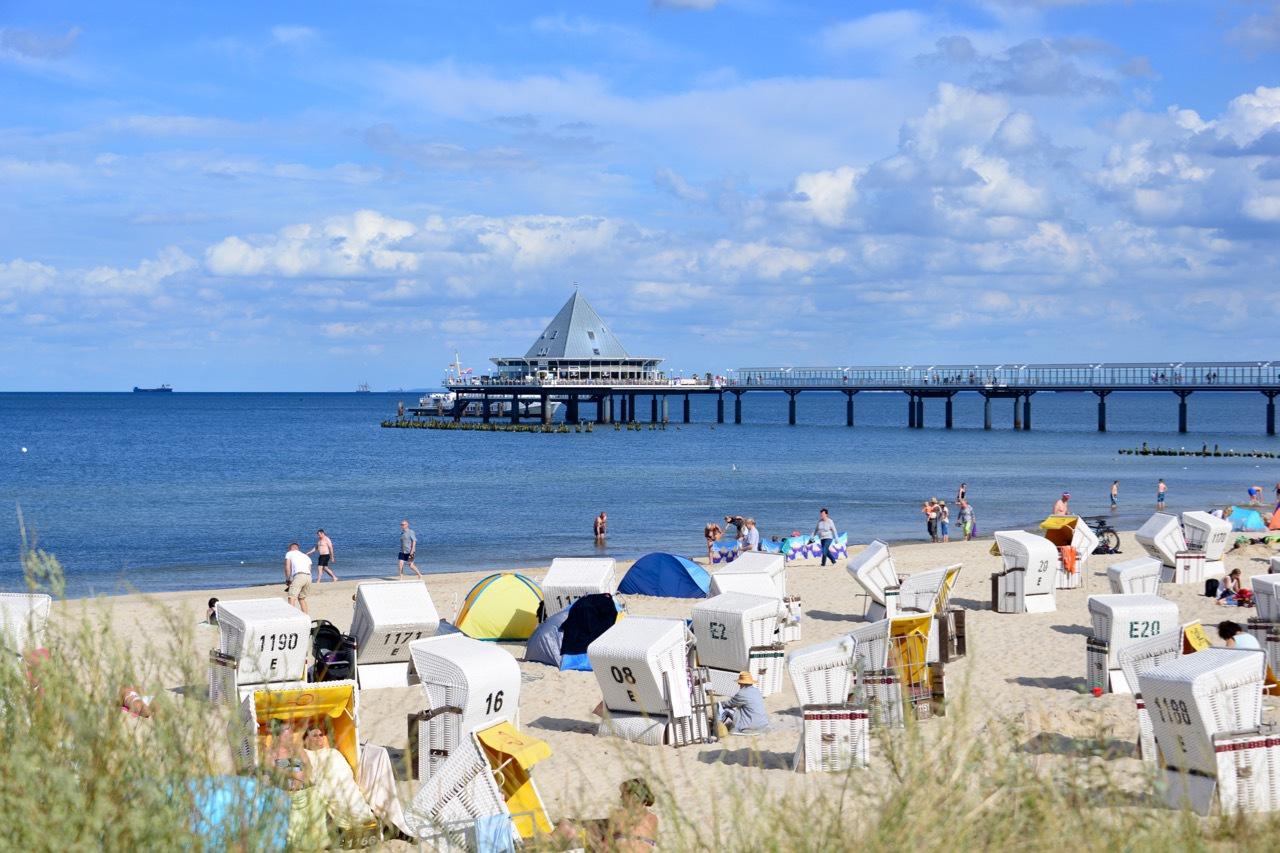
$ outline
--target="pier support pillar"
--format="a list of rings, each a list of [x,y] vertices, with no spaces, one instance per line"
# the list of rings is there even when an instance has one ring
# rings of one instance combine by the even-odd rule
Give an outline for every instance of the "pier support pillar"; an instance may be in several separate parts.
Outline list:
[[[661,423],[665,425],[669,422],[669,417],[668,396],[663,394],[661,401]]]
[[[650,415],[650,423],[657,423],[659,414],[658,409],[658,395],[654,394],[651,398]]]
[[[984,394],[984,424],[983,429],[988,431],[993,428],[992,413],[992,398],[988,395]]]
[[[799,391],[788,391],[789,402],[788,407],[788,423],[793,426],[796,425],[796,416],[797,412],[796,401]]]
[[[1188,421],[1187,398],[1191,392],[1187,391],[1174,392],[1179,396],[1178,419],[1178,432],[1184,434],[1188,432]]]
[[[509,401],[510,407],[510,424],[518,424],[520,420],[519,399],[518,395],[512,394]]]
[[[481,417],[484,424],[490,423],[490,398],[488,394],[483,394],[481,401]]]
[[[1023,431],[1031,431],[1031,399],[1032,393],[1030,392],[1023,396]]]
[[[846,401],[846,427],[854,427],[854,401],[853,397],[856,392],[850,391],[845,391]]]
[[[551,411],[550,400],[546,394],[540,395],[541,417],[542,424],[545,426],[551,424]],[[567,400],[566,422],[571,423],[577,423],[577,399],[576,395],[571,395]]]
[[[733,392],[734,396],[734,424],[742,424],[742,392]]]
[[[1102,432],[1107,432],[1106,397],[1112,392],[1108,391],[1094,391],[1098,398],[1097,431]]]
[[[916,429],[923,429],[925,424],[925,419],[924,414],[925,408],[923,395],[918,395],[916,398]]]
[[[916,428],[916,407],[915,394],[908,392],[908,428],[912,429]]]
[[[635,394],[629,394],[628,397],[627,412],[628,416],[627,423],[635,423],[637,420],[637,402]]]
[[[724,393],[720,391],[717,395],[717,424],[724,424]]]
[[[1022,429],[1021,410],[1020,404],[1021,400],[1021,394],[1018,394],[1013,397],[1013,428],[1016,432]]]
[[[596,411],[596,423],[602,425],[607,423],[607,407],[605,394],[595,397]]]
[[[688,424],[691,422],[691,397],[689,394],[685,394],[683,400],[683,423]]]
[[[1263,392],[1267,396],[1266,419],[1266,434],[1270,436],[1276,435],[1276,413],[1275,402],[1276,392]]]
[[[953,429],[953,395],[948,395],[945,399],[945,429]]]
[[[628,414],[627,397],[621,394],[618,398],[618,416],[617,421],[624,424],[628,422]]]

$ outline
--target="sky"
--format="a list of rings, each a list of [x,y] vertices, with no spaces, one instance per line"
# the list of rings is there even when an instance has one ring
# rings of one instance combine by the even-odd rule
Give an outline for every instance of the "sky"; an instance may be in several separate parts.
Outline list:
[[[671,371],[723,372],[742,366],[1280,359],[1273,339],[1280,303],[1280,3],[1077,0],[959,0],[921,4],[730,0],[317,4],[44,3],[0,2],[0,390],[119,390],[168,382],[180,390],[374,390],[435,386],[454,353],[480,371],[494,355],[521,355],[577,285],[633,354],[663,357]]]

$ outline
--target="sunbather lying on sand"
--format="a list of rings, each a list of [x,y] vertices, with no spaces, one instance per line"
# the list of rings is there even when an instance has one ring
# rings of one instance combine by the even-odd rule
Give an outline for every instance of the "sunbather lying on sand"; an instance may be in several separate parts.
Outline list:
[[[135,686],[130,685],[121,688],[119,696],[119,703],[122,709],[137,717],[146,718],[152,717],[154,712],[152,707],[153,697],[149,695],[142,695],[139,689]]]

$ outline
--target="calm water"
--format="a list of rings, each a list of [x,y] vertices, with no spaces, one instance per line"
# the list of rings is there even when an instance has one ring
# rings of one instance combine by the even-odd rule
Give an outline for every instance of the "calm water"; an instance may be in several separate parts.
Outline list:
[[[420,537],[419,564],[432,572],[544,565],[554,556],[591,554],[591,519],[601,508],[610,514],[609,554],[628,559],[655,549],[698,554],[702,524],[730,512],[755,515],[764,536],[812,528],[819,507],[826,505],[852,540],[924,538],[919,503],[931,494],[952,498],[959,481],[967,481],[981,532],[1031,525],[1046,514],[1060,491],[1069,490],[1078,513],[1105,512],[1110,480],[1121,479],[1121,524],[1133,528],[1152,511],[1156,478],[1170,484],[1170,510],[1241,501],[1252,482],[1270,489],[1280,478],[1280,464],[1253,460],[1144,458],[1117,455],[1117,448],[1154,445],[1280,450],[1280,441],[1264,436],[1264,398],[1257,394],[1201,394],[1190,398],[1192,434],[1178,436],[1174,394],[1114,394],[1108,401],[1110,433],[1098,435],[1093,395],[1040,393],[1033,400],[1033,432],[1012,432],[1012,401],[995,401],[996,431],[982,431],[982,400],[977,394],[957,397],[955,431],[942,430],[942,402],[928,400],[925,431],[907,431],[904,394],[859,394],[855,429],[845,428],[842,395],[801,394],[799,426],[786,426],[786,397],[753,393],[744,398],[744,425],[714,425],[714,398],[694,399],[694,425],[666,430],[565,435],[496,434],[380,429],[401,394],[0,394],[0,589],[20,586],[18,505],[42,546],[65,562],[71,595],[139,589],[155,591],[276,582],[285,545],[294,538],[309,547],[317,527],[327,528],[338,549],[337,571],[342,578],[394,573],[399,518],[410,518]]]

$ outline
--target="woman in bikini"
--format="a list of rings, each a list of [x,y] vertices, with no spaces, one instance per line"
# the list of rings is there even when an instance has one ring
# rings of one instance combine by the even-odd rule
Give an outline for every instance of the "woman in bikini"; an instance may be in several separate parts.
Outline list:
[[[715,542],[719,540],[723,532],[717,523],[711,522],[706,525],[704,529],[704,536],[706,540],[707,547],[708,565],[714,564],[714,556],[713,551]]]

